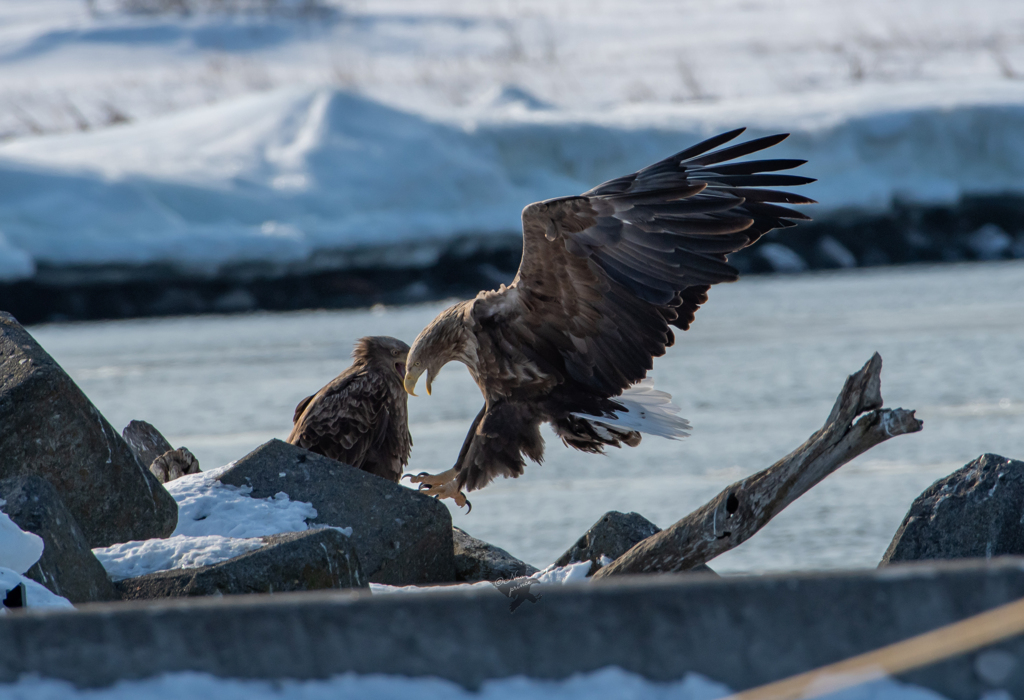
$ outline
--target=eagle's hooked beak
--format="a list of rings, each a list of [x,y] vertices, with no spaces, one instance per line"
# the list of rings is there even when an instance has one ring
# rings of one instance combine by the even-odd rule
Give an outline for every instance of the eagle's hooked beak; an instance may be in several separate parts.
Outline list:
[[[416,397],[415,390],[419,377],[423,374],[423,369],[416,367],[407,367],[404,379],[404,387],[408,394]],[[431,377],[428,371],[426,387],[429,396],[431,393]]]

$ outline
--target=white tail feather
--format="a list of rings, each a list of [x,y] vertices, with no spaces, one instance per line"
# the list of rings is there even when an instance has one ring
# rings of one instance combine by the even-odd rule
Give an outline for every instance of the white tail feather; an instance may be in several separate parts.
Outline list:
[[[603,424],[621,429],[635,430],[642,433],[661,436],[670,439],[680,439],[690,435],[691,426],[688,421],[676,415],[681,409],[671,402],[671,394],[655,389],[653,379],[648,377],[630,387],[614,400],[623,405],[625,410],[615,412],[612,417],[595,416],[581,413],[572,414],[595,424]]]

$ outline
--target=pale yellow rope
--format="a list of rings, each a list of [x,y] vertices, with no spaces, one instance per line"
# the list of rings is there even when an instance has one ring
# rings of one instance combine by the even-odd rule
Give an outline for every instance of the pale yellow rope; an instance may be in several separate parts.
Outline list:
[[[798,675],[732,695],[726,700],[794,700],[818,697],[867,682],[922,667],[1024,633],[1024,598],[960,621],[888,646]]]

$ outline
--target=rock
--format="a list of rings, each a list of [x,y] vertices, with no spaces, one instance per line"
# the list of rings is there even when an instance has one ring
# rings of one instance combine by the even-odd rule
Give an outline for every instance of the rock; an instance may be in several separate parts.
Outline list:
[[[119,597],[104,568],[94,555],[80,528],[61,500],[53,486],[43,478],[33,474],[27,474],[0,480],[0,497],[4,502],[0,507],[22,530],[36,534],[44,540],[44,548],[41,558],[26,571],[26,576],[74,603],[114,600]]]
[[[508,580],[520,577],[531,576],[540,570],[517,559],[504,550],[481,540],[474,538],[457,527],[453,528],[454,546],[455,581],[466,582]]]
[[[163,571],[121,581],[115,583],[124,600],[261,593],[346,588],[368,588],[367,583],[359,565],[358,556],[348,536],[333,528],[319,528],[301,532],[287,533],[263,538],[267,546],[211,566]]]
[[[185,446],[177,449],[168,451],[158,457],[150,464],[149,469],[162,484],[189,474],[198,474],[201,470],[197,459]]]
[[[555,561],[555,566],[565,566],[569,564],[589,560],[598,564],[602,556],[615,560],[637,543],[659,532],[659,528],[641,515],[634,512],[626,514],[616,511],[610,511],[603,516],[569,549]]]
[[[174,449],[159,431],[146,421],[133,420],[122,430],[122,436],[141,464],[147,467],[160,483],[166,483],[187,474],[195,474],[201,471],[199,463],[193,454],[185,447]]]
[[[173,449],[173,447],[155,427],[147,422],[139,420],[133,420],[122,430],[122,437],[143,466],[148,467],[161,455]]]
[[[51,483],[93,548],[129,541],[171,535],[177,522],[177,504],[147,469],[140,465],[131,450],[64,371],[9,314],[0,312],[0,480],[34,472]]]
[[[444,504],[416,491],[301,448],[275,439],[254,450],[218,478],[224,484],[252,487],[251,497],[265,499],[283,491],[292,500],[310,502],[319,514],[314,523],[353,528],[352,539],[365,575],[370,582],[394,585],[403,585],[450,582],[455,579],[453,533],[450,513]]]
[[[573,563],[589,560],[593,563],[588,575],[593,575],[602,566],[600,558],[605,557],[611,560],[615,560],[639,542],[659,532],[659,528],[641,515],[634,512],[626,514],[616,511],[610,511],[603,516],[568,550],[555,561],[555,566],[566,566]],[[706,563],[688,570],[692,572],[715,573]]]
[[[915,500],[882,559],[881,565],[910,560],[969,558],[1024,554],[1024,462],[990,454],[984,454],[947,477],[934,483]]]

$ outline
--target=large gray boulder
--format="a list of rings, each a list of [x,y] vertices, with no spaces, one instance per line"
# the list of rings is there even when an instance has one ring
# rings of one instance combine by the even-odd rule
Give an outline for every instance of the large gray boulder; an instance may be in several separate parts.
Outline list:
[[[302,532],[288,533],[262,538],[267,545],[259,549],[213,565],[195,568],[163,571],[117,582],[116,586],[125,600],[260,593],[348,588],[367,588],[368,584],[360,568],[357,554],[348,536],[332,528],[320,528]]]
[[[174,449],[172,445],[166,439],[153,425],[145,421],[137,420],[131,420],[122,431],[122,436],[128,446],[142,465],[148,467],[161,455]]]
[[[602,555],[614,560],[626,552],[635,544],[659,532],[660,528],[639,514],[634,512],[625,514],[617,511],[610,511],[603,516],[571,547],[554,562],[558,566],[565,566],[569,564],[589,560],[598,565]]]
[[[562,566],[589,560],[593,563],[587,576],[593,575],[601,566],[601,558],[605,557],[614,561],[636,544],[659,532],[660,528],[639,514],[632,512],[626,514],[616,511],[610,511],[603,516],[571,547],[555,561],[555,565]],[[705,563],[688,570],[692,572],[715,573]]]
[[[224,484],[252,487],[251,497],[265,499],[283,491],[293,500],[310,502],[319,513],[314,523],[353,529],[352,540],[367,578],[370,582],[394,585],[404,585],[451,582],[455,578],[452,523],[448,508],[438,501],[411,489],[279,440],[271,440],[240,460],[218,478]]]
[[[141,464],[147,467],[159,482],[163,484],[189,474],[196,474],[202,472],[199,463],[195,456],[185,447],[174,449],[162,434],[153,426],[147,422],[133,419],[122,431],[122,436]]]
[[[947,477],[934,483],[915,500],[884,555],[881,565],[904,561],[927,559],[990,558],[997,555],[1024,555],[1024,462],[992,454],[984,454]]]
[[[469,535],[459,528],[453,528],[456,581],[465,582],[509,580],[520,577],[528,577],[538,572],[538,569],[516,558],[504,550]]]
[[[115,600],[119,597],[103,566],[94,555],[80,528],[51,484],[37,475],[27,474],[0,480],[0,509],[23,531],[34,533],[44,540],[44,550],[40,560],[26,572],[27,576],[74,603]]]
[[[171,496],[136,458],[123,440],[63,370],[10,315],[0,311],[0,479],[35,473],[49,481],[77,522],[91,547],[171,535],[177,522],[177,505]]]

